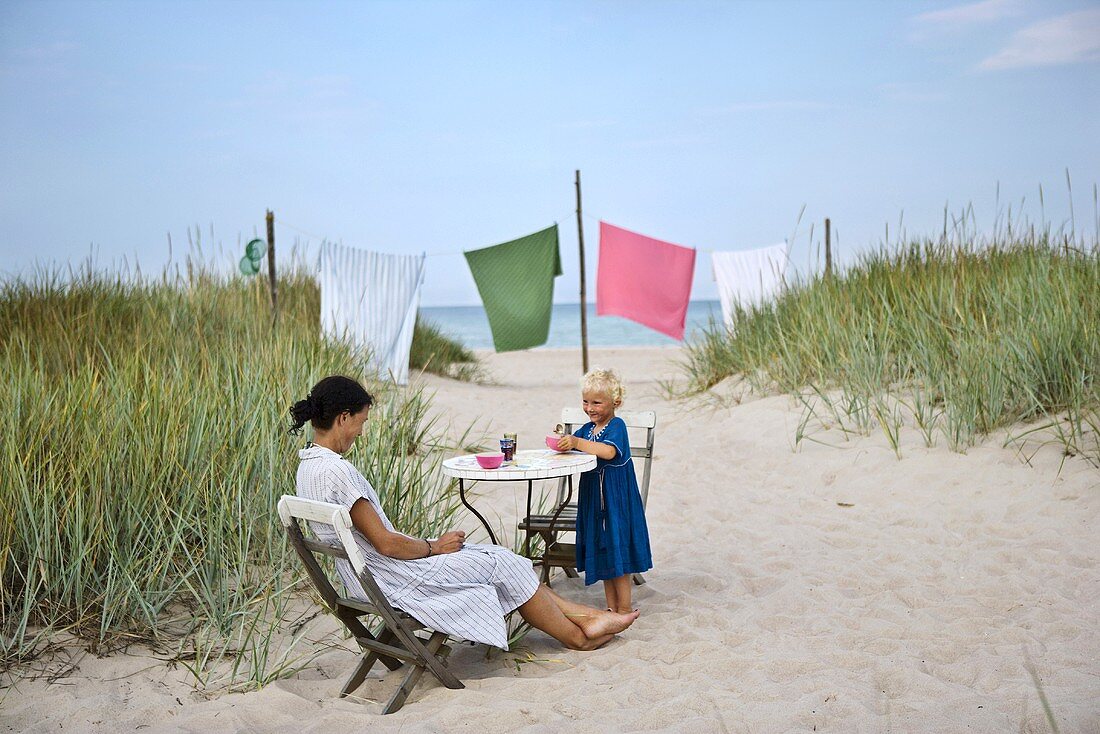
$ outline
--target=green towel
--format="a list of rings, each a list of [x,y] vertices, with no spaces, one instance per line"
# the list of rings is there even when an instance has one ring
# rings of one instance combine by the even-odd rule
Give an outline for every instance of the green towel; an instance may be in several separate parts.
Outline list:
[[[545,344],[548,336],[552,302],[554,277],[562,274],[559,251],[557,224],[549,228],[516,240],[464,253],[486,310],[497,352],[520,350]]]

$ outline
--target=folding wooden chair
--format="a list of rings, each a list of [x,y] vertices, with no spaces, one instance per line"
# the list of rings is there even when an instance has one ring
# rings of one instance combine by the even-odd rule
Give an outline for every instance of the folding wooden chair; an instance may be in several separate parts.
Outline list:
[[[555,509],[549,514],[533,514],[522,519],[517,527],[524,532],[538,534],[544,542],[545,550],[542,560],[542,582],[549,584],[551,568],[562,567],[569,577],[577,577],[575,544],[560,542],[558,535],[576,531],[577,504],[567,496],[566,483],[563,478],[559,483]],[[630,450],[636,473],[640,467],[639,488],[644,509],[648,497],[656,420],[656,414],[652,411],[629,411],[616,414],[626,423],[630,440]],[[571,433],[578,427],[590,421],[588,417],[580,408],[564,408],[560,418],[566,432]],[[645,583],[644,576],[636,573],[632,578],[637,586]],[[635,446],[635,436],[643,436],[642,441]]]
[[[278,503],[278,512],[291,544],[302,560],[314,585],[331,611],[343,622],[363,651],[360,661],[341,690],[340,697],[347,697],[362,684],[375,662],[381,661],[390,670],[406,669],[405,678],[382,711],[385,715],[400,709],[424,672],[428,670],[447,688],[460,689],[465,687],[446,667],[445,660],[452,649],[445,644],[449,635],[442,632],[426,630],[431,635],[425,640],[413,633],[426,628],[411,616],[391,606],[377,585],[352,535],[352,523],[348,510],[339,505],[284,495]],[[339,596],[314,554],[318,553],[350,561],[368,602]],[[331,526],[340,542],[328,543],[305,537],[300,524],[302,520]],[[377,615],[385,626],[377,638],[372,635],[360,618],[366,615]]]

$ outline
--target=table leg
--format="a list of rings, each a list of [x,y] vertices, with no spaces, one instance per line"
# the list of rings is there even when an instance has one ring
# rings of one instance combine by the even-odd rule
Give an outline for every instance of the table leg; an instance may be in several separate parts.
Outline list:
[[[548,529],[553,536],[555,533],[554,527],[563,509],[568,505],[571,500],[573,489],[573,476],[568,474],[567,481],[567,494],[564,500],[557,508],[552,518]]]
[[[543,567],[543,576],[547,583],[550,575],[549,555],[551,545],[556,542],[556,536],[555,525],[561,512],[569,503],[571,499],[573,491],[573,477],[571,474],[567,476],[567,493],[563,502],[557,507],[549,525],[549,531],[546,536],[553,540],[547,540],[542,559]]]
[[[526,511],[525,517],[528,518],[528,523],[531,516],[531,512],[533,485],[533,480],[529,479],[528,481]],[[524,556],[530,559],[530,537],[531,533],[529,529],[525,531],[524,548]]]
[[[472,505],[466,498],[464,490],[464,479],[458,479],[459,485],[460,500],[465,507],[477,517],[487,531],[491,540],[494,545],[499,545],[494,533],[486,520]]]

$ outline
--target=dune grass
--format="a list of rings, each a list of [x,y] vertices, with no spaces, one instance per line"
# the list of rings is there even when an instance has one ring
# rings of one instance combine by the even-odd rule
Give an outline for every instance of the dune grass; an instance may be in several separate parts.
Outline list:
[[[1100,248],[1032,238],[1003,239],[992,243],[972,244],[926,241],[864,254],[853,266],[832,277],[817,276],[791,283],[775,302],[736,313],[731,329],[714,323],[687,347],[685,367],[691,392],[701,392],[728,377],[739,374],[756,390],[794,393],[806,411],[795,442],[810,438],[814,427],[838,427],[845,431],[882,430],[900,456],[900,433],[904,427],[916,428],[928,446],[942,440],[959,452],[997,429],[1011,429],[1013,439],[1041,433],[1062,446],[1067,456],[1079,454],[1100,467]]]
[[[388,516],[407,533],[432,536],[450,528],[459,504],[453,490],[437,476],[439,439],[423,393],[371,382],[363,376],[361,354],[319,338],[319,294],[312,278],[290,272],[279,281],[280,316],[273,330],[265,281],[220,278],[189,268],[187,277],[151,282],[87,272],[72,277],[47,274],[0,284],[0,401],[8,421],[0,446],[0,670],[31,660],[62,633],[81,640],[96,653],[138,642],[175,653],[200,684],[224,683],[237,687],[258,686],[309,661],[278,644],[301,573],[276,522],[275,504],[280,494],[292,492],[297,450],[305,439],[286,434],[288,406],[322,376],[336,372],[360,377],[377,398],[366,436],[351,457],[377,487]]]
[[[443,332],[437,324],[425,319],[418,313],[415,325],[413,342],[410,354],[410,367],[433,373],[466,381],[476,381],[483,378],[483,373],[476,357],[472,351]]]

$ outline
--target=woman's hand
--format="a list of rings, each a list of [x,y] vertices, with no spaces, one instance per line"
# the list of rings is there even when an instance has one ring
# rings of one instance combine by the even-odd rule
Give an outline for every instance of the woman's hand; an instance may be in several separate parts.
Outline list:
[[[570,435],[564,435],[559,439],[557,449],[560,451],[569,451],[577,448],[577,437]]]
[[[456,530],[445,533],[437,539],[431,542],[433,555],[438,555],[452,553],[456,552],[462,548],[465,536],[463,531]]]

